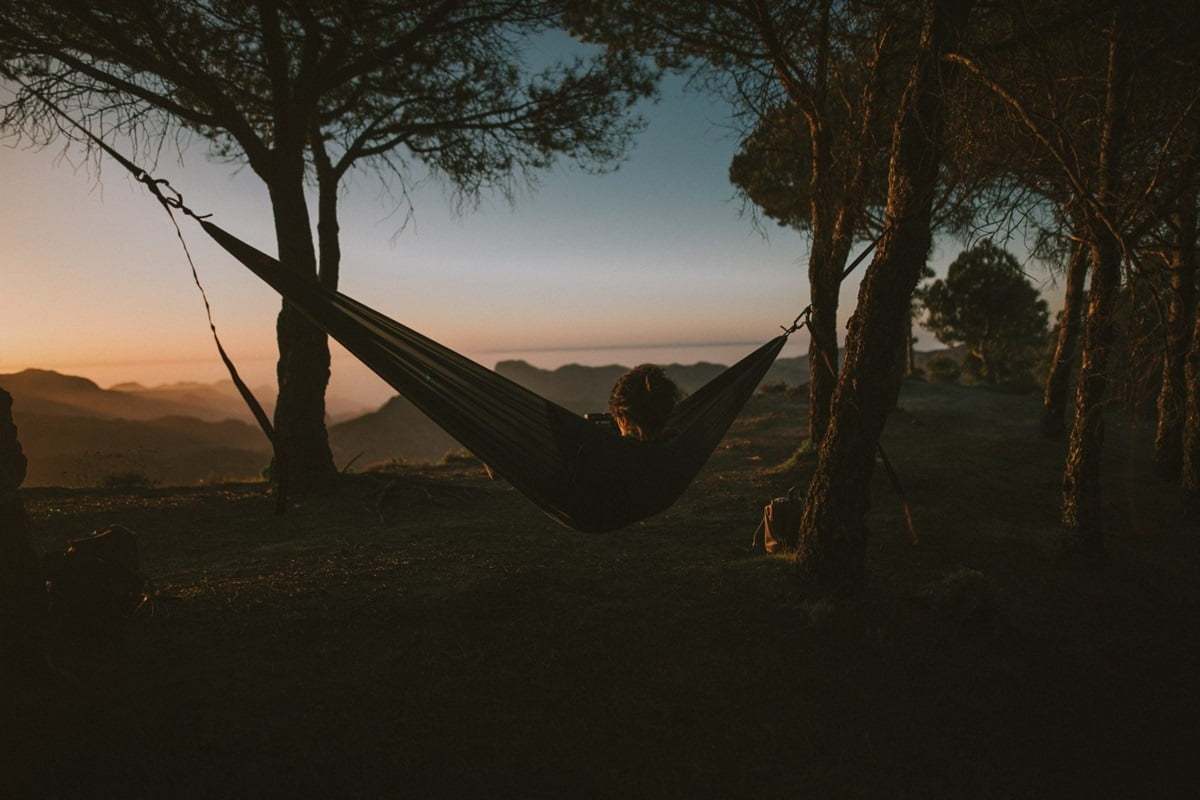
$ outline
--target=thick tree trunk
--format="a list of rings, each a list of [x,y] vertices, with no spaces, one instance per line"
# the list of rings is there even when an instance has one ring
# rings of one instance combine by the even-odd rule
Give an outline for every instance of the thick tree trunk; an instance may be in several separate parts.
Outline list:
[[[940,57],[955,43],[965,27],[971,2],[950,0],[931,0],[927,8],[920,44],[894,128],[889,173],[887,223],[879,249],[860,286],[857,309],[849,325],[845,363],[835,392],[833,414],[818,453],[818,463],[807,494],[797,557],[801,569],[821,583],[833,586],[855,586],[862,581],[867,533],[865,517],[878,442],[892,400],[892,376],[905,316],[910,312],[910,299],[923,270],[931,242],[931,209],[943,147],[942,136],[947,70]]]
[[[1189,195],[1190,207],[1182,211],[1177,218],[1177,241],[1171,273],[1166,343],[1163,358],[1162,384],[1159,392],[1157,408],[1157,425],[1154,456],[1155,471],[1162,479],[1173,482],[1179,479],[1182,462],[1187,385],[1185,375],[1185,365],[1191,340],[1196,283],[1196,220],[1195,195]]]
[[[1082,316],[1084,285],[1090,261],[1091,249],[1080,242],[1074,249],[1069,263],[1064,293],[1064,305],[1060,316],[1058,337],[1045,388],[1040,425],[1042,435],[1047,438],[1057,438],[1063,435],[1066,429],[1065,421],[1072,364],[1082,325]]]
[[[1114,334],[1114,315],[1121,279],[1121,246],[1112,227],[1118,219],[1117,200],[1120,181],[1120,153],[1128,123],[1124,107],[1125,87],[1128,77],[1128,55],[1123,42],[1121,10],[1114,11],[1109,56],[1105,112],[1098,156],[1100,182],[1095,209],[1089,213],[1088,227],[1092,245],[1092,269],[1079,380],[1076,395],[1075,413],[1064,476],[1063,520],[1066,530],[1066,550],[1091,559],[1103,554],[1101,467],[1104,433],[1104,404],[1108,383],[1107,371]]]
[[[305,491],[321,486],[335,474],[325,421],[325,395],[330,373],[330,353],[326,335],[284,300],[277,322],[279,357],[277,368],[279,392],[274,421],[277,441],[272,473],[276,486],[282,489]],[[280,170],[269,185],[280,259],[284,266],[317,281],[317,267],[309,216],[303,188],[303,160],[297,157],[291,169]]]
[[[1185,366],[1186,393],[1184,408],[1184,425],[1180,481],[1185,506],[1195,519],[1200,516],[1200,302],[1194,306],[1194,321],[1190,345]]]
[[[1067,549],[1083,555],[1094,556],[1103,553],[1102,516],[1100,482],[1104,429],[1104,406],[1108,385],[1107,368],[1114,335],[1114,316],[1120,284],[1120,252],[1118,243],[1112,233],[1101,227],[1097,235],[1099,240],[1094,247],[1089,299],[1084,328],[1084,339],[1079,379],[1076,392],[1074,421],[1069,440],[1069,447],[1064,479],[1063,521],[1067,529]]]
[[[22,501],[18,490],[25,476],[26,462],[11,415],[12,400],[9,394],[0,388],[0,690],[8,690],[14,686],[45,675],[49,670],[46,647],[47,597],[41,564],[33,545]]]

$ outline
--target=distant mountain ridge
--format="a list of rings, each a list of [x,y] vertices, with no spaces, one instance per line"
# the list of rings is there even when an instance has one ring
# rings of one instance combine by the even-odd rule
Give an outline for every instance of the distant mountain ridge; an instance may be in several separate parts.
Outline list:
[[[105,390],[89,379],[48,370],[28,369],[17,373],[0,375],[0,386],[19,399],[18,406],[22,411],[47,414],[146,421],[170,416],[195,418],[213,422],[229,419],[251,420],[251,416],[230,381],[226,392],[220,385],[186,384],[148,389],[137,384],[122,384]],[[274,393],[260,388],[256,392],[265,404]]]
[[[404,398],[397,396],[376,411],[330,427],[330,442],[339,466],[352,462],[361,466],[400,457],[413,460],[434,461],[461,446]],[[607,410],[609,394],[614,383],[629,367],[623,365],[589,366],[570,364],[551,370],[535,367],[522,360],[507,360],[496,363],[495,371],[547,399],[578,413]],[[691,393],[727,368],[723,365],[701,362],[693,365],[665,364],[664,369],[685,393]],[[781,382],[796,386],[808,380],[807,358],[778,358],[763,382]]]
[[[256,476],[269,461],[270,447],[259,428],[244,421],[248,415],[236,394],[230,399],[216,386],[200,392],[199,385],[189,385],[186,391],[175,391],[168,387],[152,390],[103,389],[89,379],[48,370],[31,369],[0,376],[0,386],[13,395],[13,415],[28,462],[27,485],[95,485],[114,475],[140,475],[154,482],[186,484],[209,480]]]
[[[254,424],[230,381],[208,384],[190,382],[151,387],[123,382],[105,390],[89,379],[46,370],[31,369],[0,376],[0,386],[14,396],[14,416],[29,462],[28,485],[94,485],[106,471],[141,473],[158,482],[184,484],[217,479],[256,476],[270,461],[270,449],[261,431]],[[358,467],[395,458],[435,461],[462,447],[399,395],[376,410],[329,425],[330,441],[339,469],[353,463]],[[593,367],[571,364],[548,371],[516,360],[498,362],[496,372],[577,413],[605,410],[612,385],[627,368],[624,364]],[[689,365],[671,364],[664,367],[685,392],[691,393],[725,369],[723,365],[702,362]],[[806,357],[778,359],[764,381],[799,385],[809,380]],[[273,400],[274,392],[263,388],[257,392],[264,403]]]

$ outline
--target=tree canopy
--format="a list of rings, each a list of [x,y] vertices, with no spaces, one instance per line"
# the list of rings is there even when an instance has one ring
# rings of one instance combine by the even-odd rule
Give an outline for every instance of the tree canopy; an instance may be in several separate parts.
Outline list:
[[[1034,357],[1045,345],[1049,306],[1024,274],[1014,256],[986,240],[961,254],[950,264],[945,278],[936,280],[923,289],[921,298],[928,315],[922,324],[947,345],[965,344],[964,370],[968,375],[975,374],[988,384],[1030,380],[1028,371]]]

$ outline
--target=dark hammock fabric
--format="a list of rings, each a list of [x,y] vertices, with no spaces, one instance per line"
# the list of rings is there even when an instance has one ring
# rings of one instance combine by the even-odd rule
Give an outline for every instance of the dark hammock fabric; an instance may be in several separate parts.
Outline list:
[[[681,495],[706,462],[785,344],[786,333],[768,342],[679,403],[668,423],[668,436],[647,442],[621,436],[612,425],[591,422],[350,298],[285,269],[275,260],[207,221],[199,221],[214,240],[508,482],[558,522],[585,533],[614,530],[666,510]]]

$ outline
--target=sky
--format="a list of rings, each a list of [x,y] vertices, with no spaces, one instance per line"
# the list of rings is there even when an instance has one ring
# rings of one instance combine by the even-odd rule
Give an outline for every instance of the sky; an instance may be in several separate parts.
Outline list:
[[[408,222],[376,175],[355,174],[342,199],[342,291],[490,367],[503,358],[520,357],[538,366],[710,360],[727,364],[776,333],[807,305],[806,242],[798,232],[753,222],[727,179],[727,168],[736,146],[726,104],[670,81],[658,102],[641,106],[648,125],[618,170],[598,176],[561,163],[513,205],[497,197],[461,214],[443,187],[430,183],[408,188],[415,209]],[[114,162],[90,163],[79,149],[32,149],[0,139],[0,276],[4,285],[0,318],[0,374],[36,367],[87,377],[106,387],[121,382],[215,381],[225,377],[176,231],[159,205]],[[182,230],[212,305],[215,323],[227,351],[251,386],[274,386],[276,295],[215,246],[191,220],[181,219]],[[154,172],[180,190],[188,206],[267,253],[275,250],[265,188],[250,170],[213,161],[196,145],[179,158],[164,154]],[[336,346],[330,395],[369,408],[394,392]],[[940,270],[962,247],[953,242],[936,248],[931,263]],[[856,275],[843,291],[841,327],[853,309]],[[795,334],[784,355],[802,355],[808,338]],[[920,346],[937,346],[926,332]]]

